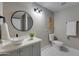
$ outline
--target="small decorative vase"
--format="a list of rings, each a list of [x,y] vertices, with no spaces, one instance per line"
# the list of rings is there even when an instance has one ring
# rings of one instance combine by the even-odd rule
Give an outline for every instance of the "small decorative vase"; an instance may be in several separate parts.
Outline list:
[[[33,37],[30,37],[30,40],[33,40]]]

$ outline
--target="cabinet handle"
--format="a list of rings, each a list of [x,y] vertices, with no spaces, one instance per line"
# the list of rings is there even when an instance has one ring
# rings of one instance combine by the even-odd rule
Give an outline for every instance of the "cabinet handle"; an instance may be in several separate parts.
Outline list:
[[[18,49],[18,54],[20,57],[20,49]]]

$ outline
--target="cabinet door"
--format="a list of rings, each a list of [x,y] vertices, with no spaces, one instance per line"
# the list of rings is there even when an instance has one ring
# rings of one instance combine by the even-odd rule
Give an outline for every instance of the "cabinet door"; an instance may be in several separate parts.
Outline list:
[[[9,52],[3,56],[19,56],[18,50],[14,50],[14,51]]]
[[[20,56],[32,56],[32,46],[28,46],[26,47],[22,47],[24,48],[20,49]]]
[[[40,56],[41,55],[40,44],[41,43],[37,43],[33,45],[33,56]]]

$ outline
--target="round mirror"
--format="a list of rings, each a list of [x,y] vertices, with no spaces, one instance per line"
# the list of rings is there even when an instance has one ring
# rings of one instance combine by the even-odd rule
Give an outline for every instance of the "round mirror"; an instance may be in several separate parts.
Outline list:
[[[23,11],[17,11],[13,13],[11,17],[11,22],[14,28],[20,31],[27,31],[31,29],[33,25],[33,21],[32,18],[27,12]]]

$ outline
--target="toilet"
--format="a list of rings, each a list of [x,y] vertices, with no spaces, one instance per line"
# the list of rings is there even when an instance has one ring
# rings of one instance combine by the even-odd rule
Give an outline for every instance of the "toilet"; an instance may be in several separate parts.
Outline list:
[[[55,35],[53,34],[49,34],[49,42],[50,40],[52,44],[58,47],[62,47],[64,42],[58,40],[54,40]]]

